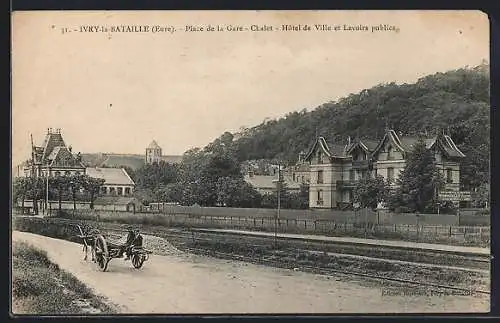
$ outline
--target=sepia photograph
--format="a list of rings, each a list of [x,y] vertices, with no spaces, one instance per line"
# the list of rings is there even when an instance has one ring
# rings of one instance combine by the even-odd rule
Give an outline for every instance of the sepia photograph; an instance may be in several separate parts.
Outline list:
[[[11,194],[10,315],[104,316],[154,314],[160,315],[317,314],[329,315],[489,313],[491,288],[490,209],[490,35],[488,15],[480,11],[426,10],[305,10],[297,11],[15,11],[11,13]]]

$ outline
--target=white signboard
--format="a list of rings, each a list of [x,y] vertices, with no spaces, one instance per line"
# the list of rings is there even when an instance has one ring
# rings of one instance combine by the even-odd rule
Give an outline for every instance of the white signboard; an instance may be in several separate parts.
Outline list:
[[[471,199],[471,192],[469,191],[443,191],[439,192],[439,199],[443,201],[470,201]]]

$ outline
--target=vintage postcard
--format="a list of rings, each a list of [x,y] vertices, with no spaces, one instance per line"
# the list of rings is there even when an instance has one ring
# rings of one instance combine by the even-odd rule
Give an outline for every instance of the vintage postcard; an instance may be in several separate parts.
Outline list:
[[[490,71],[488,15],[478,11],[350,11],[37,11],[12,13],[12,235],[11,311],[13,315],[263,314],[480,313],[490,312]]]

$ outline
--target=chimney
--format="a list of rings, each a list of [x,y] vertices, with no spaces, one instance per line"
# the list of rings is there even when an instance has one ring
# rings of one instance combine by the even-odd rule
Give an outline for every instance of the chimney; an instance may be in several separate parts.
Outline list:
[[[68,148],[68,149],[71,154],[72,150],[72,148],[71,144]]]

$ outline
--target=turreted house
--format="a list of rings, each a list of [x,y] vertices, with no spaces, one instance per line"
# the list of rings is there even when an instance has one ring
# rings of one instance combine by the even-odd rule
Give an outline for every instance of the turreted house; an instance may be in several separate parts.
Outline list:
[[[311,208],[342,208],[353,204],[353,190],[359,180],[366,177],[380,175],[391,180],[392,187],[396,187],[396,181],[400,172],[404,169],[407,156],[419,138],[399,135],[393,130],[387,130],[380,141],[363,140],[359,139],[349,140],[345,146],[333,145],[329,146],[323,137],[317,138],[305,159],[310,165],[310,193],[309,204]],[[460,162],[465,156],[455,144],[450,136],[442,134],[425,139],[426,147],[434,153],[436,165],[445,178],[445,190],[456,191],[460,190]]]
[[[60,129],[54,131],[49,127],[44,141],[41,146],[32,145],[32,151],[34,162],[25,163],[23,171],[25,176],[30,177],[34,171],[37,176],[44,177],[48,176],[70,175],[85,174],[85,167],[81,161],[80,154],[73,154],[71,146],[67,147],[62,137]]]

